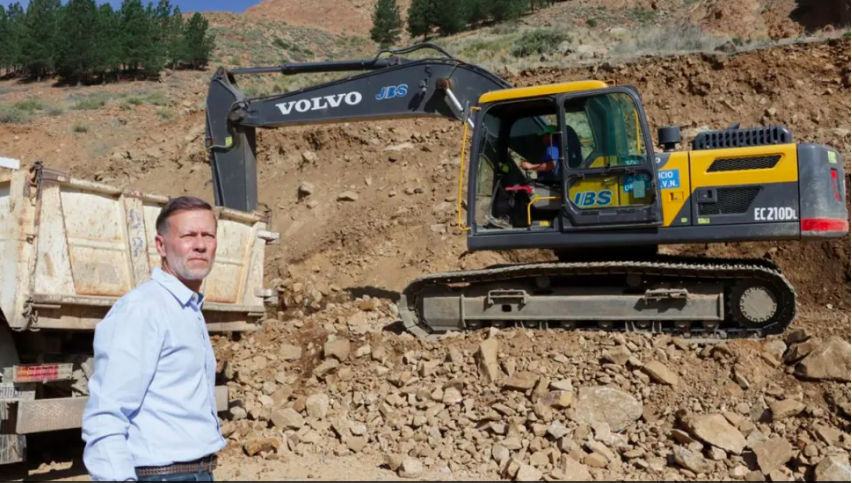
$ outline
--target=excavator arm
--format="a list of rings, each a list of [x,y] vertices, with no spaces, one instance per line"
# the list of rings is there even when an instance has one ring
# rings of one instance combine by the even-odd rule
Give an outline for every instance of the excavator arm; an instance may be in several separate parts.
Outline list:
[[[257,207],[256,129],[312,124],[325,124],[357,121],[425,117],[439,117],[470,122],[469,111],[483,93],[512,87],[509,83],[488,71],[455,58],[436,46],[429,44],[420,44],[406,49],[380,52],[375,58],[366,60],[314,62],[228,70],[219,67],[211,80],[207,99],[206,144],[210,152],[216,205],[250,212]],[[361,70],[369,72],[287,93],[248,99],[236,86],[236,76],[269,73],[288,75],[324,72],[349,72]],[[414,60],[398,56],[424,49],[431,49],[441,53],[442,57]]]

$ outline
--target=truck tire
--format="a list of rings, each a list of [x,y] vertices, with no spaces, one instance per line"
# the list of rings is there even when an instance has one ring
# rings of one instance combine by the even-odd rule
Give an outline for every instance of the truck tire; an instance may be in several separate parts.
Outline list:
[[[26,441],[25,436],[13,434],[15,412],[13,404],[7,404],[3,399],[3,392],[5,387],[11,387],[11,381],[2,381],[0,385],[0,465],[22,462],[26,459]],[[12,332],[5,321],[0,320],[0,376],[4,370],[20,363]]]

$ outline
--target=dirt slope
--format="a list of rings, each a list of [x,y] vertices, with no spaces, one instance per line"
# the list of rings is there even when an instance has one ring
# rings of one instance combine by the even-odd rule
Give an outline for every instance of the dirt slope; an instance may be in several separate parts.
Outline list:
[[[647,28],[664,28],[689,23],[702,27],[709,32],[745,40],[768,38],[775,39],[793,37],[823,29],[849,25],[850,5],[848,0],[742,0],[734,2],[723,0],[700,0],[685,2],[681,0],[572,0],[558,2],[552,7],[540,10],[522,21],[529,25],[585,25],[588,19],[595,19],[600,28],[641,26]],[[245,15],[253,18],[278,20],[294,25],[315,27],[335,32],[368,36],[374,0],[266,0],[244,11]],[[404,17],[411,0],[402,0],[397,2]]]
[[[265,0],[247,9],[244,13],[247,17],[282,21],[288,24],[320,28],[333,32],[368,36],[372,23],[373,0]],[[404,17],[411,0],[402,0],[397,2]]]

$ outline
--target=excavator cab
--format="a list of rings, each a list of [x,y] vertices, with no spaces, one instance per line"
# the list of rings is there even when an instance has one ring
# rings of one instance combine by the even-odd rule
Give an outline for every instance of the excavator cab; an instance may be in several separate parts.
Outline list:
[[[483,95],[480,99],[471,161],[470,194],[472,237],[525,235],[529,232],[562,232],[660,226],[662,221],[659,190],[651,140],[638,94],[630,87],[610,87],[599,81],[585,81],[533,88],[509,89]],[[536,164],[553,157],[554,146],[558,157],[555,171],[525,172],[522,168],[524,160]]]

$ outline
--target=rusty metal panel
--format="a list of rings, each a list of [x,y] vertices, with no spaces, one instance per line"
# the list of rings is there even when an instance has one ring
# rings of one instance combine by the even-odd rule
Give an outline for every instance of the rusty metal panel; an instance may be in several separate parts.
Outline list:
[[[16,255],[17,240],[19,236],[19,226],[12,212],[13,201],[11,197],[12,177],[0,180],[0,269],[4,275],[0,279],[0,311],[10,317],[14,312],[16,289],[18,282],[18,262]]]
[[[79,398],[63,398],[28,401],[21,401],[17,403],[17,421],[16,427],[17,433],[21,435],[69,429],[81,428],[82,417],[88,398],[81,397]]]
[[[60,185],[52,182],[44,184],[41,191],[40,208],[38,223],[38,242],[34,288],[35,292],[46,293],[75,294],[68,244],[65,234],[65,221],[61,204]]]
[[[72,189],[62,189],[62,205],[75,289],[72,293],[79,295],[105,295],[119,297],[128,291],[133,287],[126,235],[126,221],[123,206],[116,197]]]
[[[142,201],[139,197],[122,196],[126,216],[128,248],[131,262],[134,286],[138,286],[149,279],[151,270],[148,252],[149,242],[153,245],[154,239],[149,240],[146,233],[144,217],[144,210]]]
[[[240,303],[248,274],[249,255],[255,238],[252,234],[255,230],[253,226],[227,219],[219,218],[217,238],[218,244],[216,259],[213,269],[205,281],[203,289],[207,301],[222,303]]]

